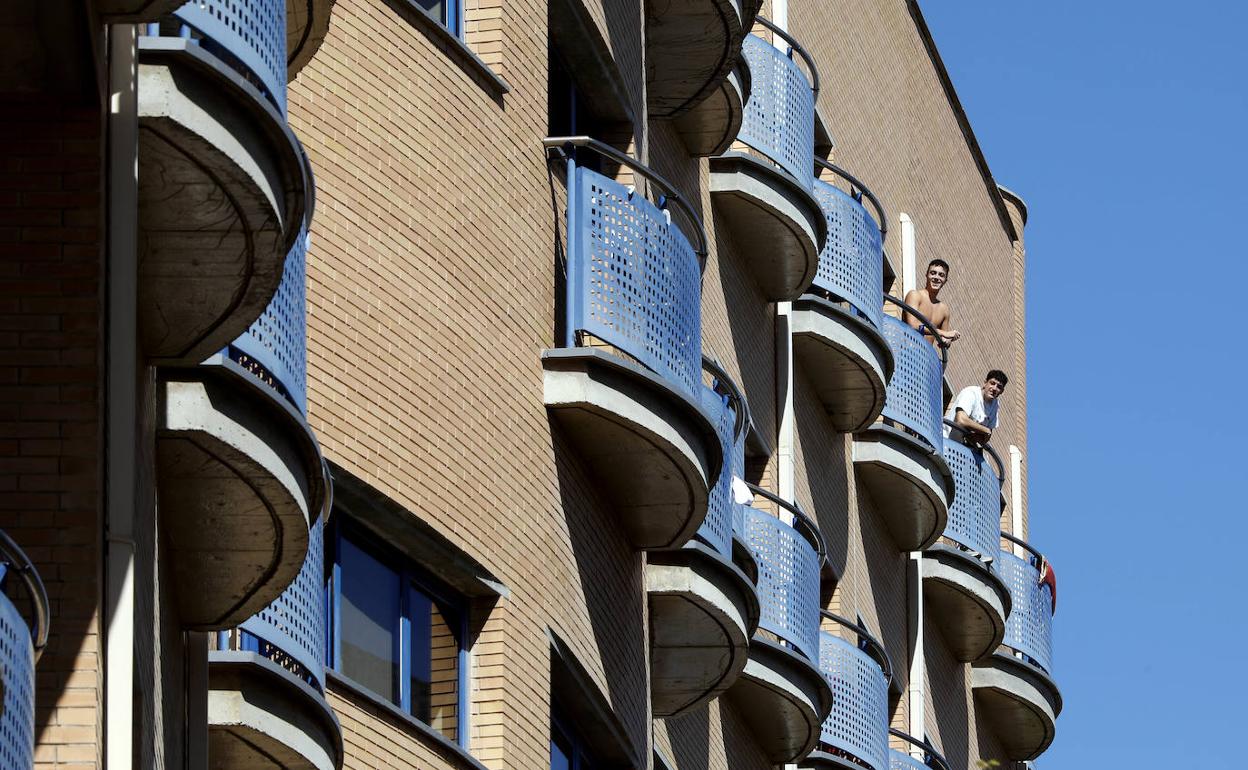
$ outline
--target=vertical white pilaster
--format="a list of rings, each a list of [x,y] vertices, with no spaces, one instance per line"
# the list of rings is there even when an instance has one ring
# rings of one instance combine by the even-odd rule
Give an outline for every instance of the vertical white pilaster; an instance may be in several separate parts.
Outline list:
[[[909,711],[909,719],[907,730],[913,737],[924,738],[926,730],[925,725],[925,700],[926,696],[925,677],[926,664],[925,660],[924,633],[925,611],[923,595],[923,565],[921,552],[910,552],[908,565],[910,645],[911,652],[907,692]],[[911,754],[922,760],[921,750],[911,747]]]
[[[1027,539],[1023,517],[1022,470],[1022,450],[1013,444],[1009,445],[1011,494],[1010,509],[1010,525],[1011,533],[1020,538]]]
[[[903,295],[918,288],[917,255],[916,237],[914,223],[908,215],[904,212],[899,215],[901,233],[903,272]]]
[[[777,456],[778,495],[789,502],[795,499],[795,488],[794,425],[793,404],[793,357],[791,323],[792,302],[778,302],[777,307],[776,342],[777,413],[779,417]],[[781,516],[788,523],[792,523],[792,515],[782,510]]]

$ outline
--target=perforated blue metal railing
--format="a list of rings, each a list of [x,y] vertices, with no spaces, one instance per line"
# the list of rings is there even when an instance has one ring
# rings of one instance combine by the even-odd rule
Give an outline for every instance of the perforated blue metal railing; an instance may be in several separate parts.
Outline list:
[[[306,257],[309,239],[305,228],[297,238],[286,260],[282,278],[277,292],[265,310],[246,332],[231,343],[226,353],[281,393],[302,412],[306,414]]]
[[[1000,491],[999,480],[991,465],[982,454],[955,440],[944,439],[943,455],[953,475],[955,486],[955,494],[948,511],[948,522],[943,535],[980,556],[992,569],[1000,540]]]
[[[718,479],[709,494],[707,515],[696,534],[697,538],[730,560],[732,551],[732,509],[731,481],[733,474],[733,465],[728,461],[734,451],[734,433],[736,414],[727,398],[709,387],[703,386],[703,406],[717,424],[717,432],[725,459]]]
[[[884,314],[882,331],[893,353],[895,364],[893,375],[887,386],[883,417],[909,429],[922,438],[937,452],[941,452],[943,440],[942,419],[943,371],[939,355],[924,336],[899,319]]]
[[[890,770],[931,770],[931,768],[921,760],[911,756],[907,753],[893,749],[889,750],[889,766]]]
[[[738,138],[776,163],[808,189],[812,186],[814,158],[814,97],[809,80],[792,58],[760,37],[749,35],[744,40],[742,52],[750,71],[751,88]]]
[[[819,612],[820,566],[816,551],[804,537],[792,527],[766,512],[747,506],[743,512],[744,538],[756,561],[758,568],[757,590],[760,606],[759,628],[773,633],[811,660],[817,661],[819,653]]]
[[[1040,573],[1032,557],[1021,558],[1008,551],[1002,550],[998,556],[999,574],[1011,593],[1012,609],[1007,620],[1003,644],[1027,656],[1047,672],[1052,673],[1052,598],[1049,587],[1039,583]]]
[[[241,624],[244,649],[254,649],[319,689],[323,689],[326,632],[325,627],[323,544],[324,517],[310,529],[308,553],[303,566],[293,583],[269,606]]]
[[[862,765],[873,770],[886,770],[888,743],[888,682],[879,663],[856,645],[828,631],[820,631],[819,668],[832,690],[832,711],[822,724],[820,741],[826,746],[853,756]]]
[[[880,328],[882,314],[883,250],[880,230],[877,224],[861,203],[834,185],[815,179],[812,188],[827,221],[827,236],[813,285],[849,303],[876,328]]]
[[[686,236],[662,210],[639,193],[588,168],[579,165],[570,171],[568,182],[568,329],[588,333],[631,356],[693,397],[700,400],[701,374],[701,274],[698,259]]]
[[[0,683],[2,687],[2,710],[0,714],[0,768],[32,768],[34,746],[35,656],[30,629],[18,609],[6,595],[0,592]]]
[[[284,117],[286,109],[287,60],[286,55],[286,0],[193,0],[174,12],[174,17],[187,26],[191,37],[198,38],[201,45],[223,58],[243,76],[266,93]]]

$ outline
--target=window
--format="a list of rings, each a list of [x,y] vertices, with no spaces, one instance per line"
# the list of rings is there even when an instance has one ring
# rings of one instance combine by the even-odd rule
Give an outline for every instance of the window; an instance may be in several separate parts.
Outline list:
[[[343,676],[399,708],[461,746],[467,747],[467,659],[468,614],[466,602],[430,575],[342,515],[335,519],[330,550],[331,568],[327,585],[329,616],[329,665]]]
[[[436,21],[457,37],[463,38],[463,29],[462,4],[461,0],[414,0],[415,4]]]
[[[590,754],[583,740],[574,732],[556,709],[552,714],[551,723],[551,770],[594,770],[602,766]]]

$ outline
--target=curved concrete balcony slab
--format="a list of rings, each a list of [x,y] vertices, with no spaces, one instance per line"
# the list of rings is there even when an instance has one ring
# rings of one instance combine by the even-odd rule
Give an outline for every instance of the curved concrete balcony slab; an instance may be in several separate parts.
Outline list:
[[[210,766],[240,770],[268,770],[277,767],[293,770],[335,770],[342,766],[343,748],[339,723],[321,694],[311,686],[266,658],[254,653],[215,651],[209,653],[208,732]]]
[[[881,334],[871,325],[840,306],[822,298],[805,295],[791,307],[794,354],[809,376],[836,429],[842,432],[858,432],[873,424],[884,407],[887,383],[892,374],[894,362],[889,347]]]
[[[718,208],[739,252],[747,260],[755,280],[766,298],[771,301],[787,301],[796,299],[808,288],[816,275],[819,255],[826,237],[826,220],[812,193],[775,166],[744,153],[731,152],[710,159],[710,189],[714,204]]]
[[[694,156],[714,156],[727,151],[739,132],[744,115],[744,109],[750,90],[749,70],[742,66],[731,69],[714,90],[687,111],[675,118],[674,123],[690,154]]]
[[[943,544],[937,544],[928,548],[923,555],[923,580],[924,600],[931,608],[931,616],[941,629],[947,645],[956,659],[962,663],[980,660],[993,653],[1004,639],[1005,623],[1011,609],[1010,593],[1000,578],[991,572],[984,563],[966,551]]]
[[[543,351],[544,401],[549,413],[554,417],[615,508],[629,541],[641,549],[676,548],[688,543],[707,515],[709,489],[718,475],[723,458],[715,424],[693,400],[666,380],[641,366],[589,347]]]
[[[93,0],[92,4],[102,20],[113,23],[154,21],[182,6],[186,0]]]
[[[285,0],[286,12],[286,38],[288,78],[293,80],[296,75],[316,53],[328,32],[334,0]]]
[[[696,707],[723,693],[736,679],[746,665],[750,639],[758,623],[759,605],[753,584],[743,572],[700,543],[693,542],[680,549],[651,552],[645,570],[650,615],[651,695],[654,716],[672,717]]]
[[[649,115],[656,118],[674,118],[688,111],[713,93],[739,60],[743,36],[742,11],[738,0],[646,0],[646,25],[647,103]]]
[[[986,716],[1003,746],[1007,759],[1018,761],[1035,759],[1049,747],[1055,737],[1055,721],[1062,708],[1061,695],[1052,679],[1039,668],[1009,654],[997,652],[987,659],[973,664],[972,682],[977,714]]]
[[[843,756],[822,750],[817,750],[812,752],[796,766],[801,770],[888,770],[888,768],[875,768],[861,764],[857,761],[847,756]]]
[[[274,601],[300,572],[309,547],[309,526],[319,517],[327,487],[319,446],[300,413],[259,380],[232,361],[219,359],[199,367],[163,369],[159,386],[160,414],[156,445],[158,508],[172,553],[180,619],[185,627],[203,630],[223,629],[239,624]]]
[[[853,456],[856,475],[869,492],[877,512],[884,520],[900,551],[922,550],[933,544],[946,527],[949,503],[954,496],[954,485],[951,473],[943,458],[924,444],[901,431],[881,424],[877,424],[854,437]]]
[[[750,644],[748,661],[742,674],[728,691],[727,695],[750,728],[756,741],[771,762],[778,764],[794,762],[809,754],[818,742],[822,723],[832,709],[832,692],[822,674],[806,657],[755,634]]]
[[[166,363],[197,364],[237,337],[260,315],[276,291],[287,255],[300,229],[311,184],[299,145],[274,103],[227,65],[191,40],[162,37],[140,38],[139,121],[140,332],[146,355]]]

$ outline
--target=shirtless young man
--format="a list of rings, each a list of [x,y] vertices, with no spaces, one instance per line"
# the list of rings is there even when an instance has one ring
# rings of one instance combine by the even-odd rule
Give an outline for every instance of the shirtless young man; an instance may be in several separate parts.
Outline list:
[[[913,307],[925,316],[940,333],[941,340],[946,346],[960,338],[960,333],[950,327],[951,313],[947,304],[939,299],[939,293],[948,281],[949,265],[941,259],[933,259],[927,267],[925,289],[909,291],[905,298],[905,302]],[[937,340],[931,338],[930,330],[916,317],[908,313],[903,318],[910,326],[926,336],[936,346]]]

